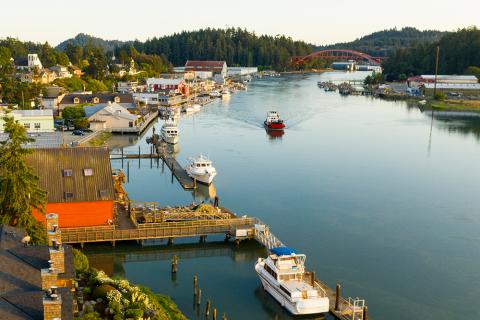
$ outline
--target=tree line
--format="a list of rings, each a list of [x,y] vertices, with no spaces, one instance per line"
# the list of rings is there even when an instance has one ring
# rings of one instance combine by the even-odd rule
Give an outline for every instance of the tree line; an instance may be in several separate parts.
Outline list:
[[[440,46],[439,63],[439,74],[450,74],[452,75],[473,74],[480,78],[480,30],[475,27],[470,27],[457,30],[458,31],[445,33],[438,41],[418,43],[408,48],[404,48],[398,49],[389,56],[383,63],[384,73],[388,81],[402,79],[408,76],[426,74],[435,74],[436,47]]]
[[[229,66],[243,66],[250,67],[257,66],[261,69],[272,69],[283,71],[291,68],[291,57],[307,55],[312,52],[312,45],[299,41],[295,41],[288,37],[281,35],[274,36],[260,35],[239,28],[217,29],[208,28],[195,31],[185,31],[168,36],[150,39],[144,42],[136,41],[116,49],[114,54],[121,56],[127,54],[132,48],[141,53],[161,56],[175,66],[183,66],[187,60],[225,60]]]

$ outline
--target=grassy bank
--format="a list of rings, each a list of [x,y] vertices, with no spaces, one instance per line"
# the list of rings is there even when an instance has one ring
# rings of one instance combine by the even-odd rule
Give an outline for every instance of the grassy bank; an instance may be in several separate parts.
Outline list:
[[[99,135],[99,136],[94,138],[89,141],[89,145],[92,146],[101,146],[106,143],[106,141],[113,135],[110,133],[104,132]]]
[[[469,112],[476,112],[480,113],[480,100],[474,100],[471,101],[467,100],[445,100],[443,101],[433,101],[429,102],[428,107],[435,110],[446,111]]]

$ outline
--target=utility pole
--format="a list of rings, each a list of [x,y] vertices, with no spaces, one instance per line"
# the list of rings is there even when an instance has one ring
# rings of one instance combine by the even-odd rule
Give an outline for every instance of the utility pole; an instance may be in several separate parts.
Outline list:
[[[433,94],[434,100],[436,95],[437,81],[438,74],[439,60],[439,56],[440,46],[437,46],[436,49],[436,61],[435,72],[434,89]]]

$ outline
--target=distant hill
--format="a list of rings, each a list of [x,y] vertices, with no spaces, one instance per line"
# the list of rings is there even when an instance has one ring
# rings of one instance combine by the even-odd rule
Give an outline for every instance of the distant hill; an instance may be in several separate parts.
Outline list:
[[[315,50],[320,50],[332,48],[343,49],[350,49],[360,51],[374,56],[378,56],[382,57],[386,56],[400,48],[408,48],[420,43],[428,43],[438,41],[447,32],[443,32],[434,30],[420,30],[410,27],[406,27],[399,30],[395,28],[376,32],[362,37],[351,42],[339,43],[332,45],[315,47]]]
[[[83,47],[87,44],[90,43],[98,47],[98,46],[102,47],[106,51],[113,51],[117,47],[134,43],[131,41],[107,40],[106,40],[89,35],[82,33],[80,33],[73,38],[66,40],[59,44],[56,48],[61,51],[64,51],[68,43],[69,43]]]

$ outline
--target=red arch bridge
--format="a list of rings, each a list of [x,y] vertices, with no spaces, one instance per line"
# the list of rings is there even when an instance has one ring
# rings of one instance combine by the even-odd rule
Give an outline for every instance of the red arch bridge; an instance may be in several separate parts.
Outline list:
[[[379,57],[373,57],[365,53],[353,50],[341,49],[328,49],[330,50],[325,50],[314,52],[308,55],[304,56],[298,56],[292,57],[292,64],[297,66],[302,65],[309,61],[316,59],[333,60],[344,61],[353,60],[359,62],[366,63],[372,65],[380,65],[383,58]]]

